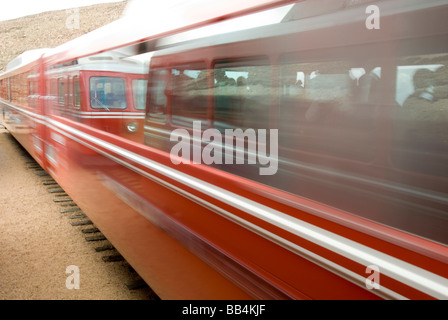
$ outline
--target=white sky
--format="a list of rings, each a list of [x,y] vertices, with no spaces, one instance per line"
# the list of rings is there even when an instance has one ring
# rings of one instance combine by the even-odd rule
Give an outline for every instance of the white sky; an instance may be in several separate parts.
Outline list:
[[[79,7],[88,6],[101,3],[115,2],[119,2],[124,0],[0,0],[0,21],[8,20],[18,18],[24,16],[31,15],[43,12],[56,10],[60,10]]]

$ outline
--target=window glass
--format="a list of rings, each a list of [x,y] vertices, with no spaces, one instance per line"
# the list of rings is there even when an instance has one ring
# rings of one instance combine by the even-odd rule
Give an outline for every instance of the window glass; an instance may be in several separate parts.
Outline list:
[[[191,64],[173,67],[171,70],[171,100],[172,122],[175,124],[183,126],[192,127],[194,121],[206,122],[207,112],[208,89],[207,80],[207,71],[204,63],[194,63]]]
[[[146,106],[146,100],[147,88],[148,80],[140,79],[136,79],[132,80],[133,93],[134,103],[135,108],[139,110],[145,110]]]
[[[34,83],[33,81],[29,81],[29,95],[33,95],[34,93]]]
[[[330,61],[326,62],[286,63],[280,67],[280,85],[279,125],[280,145],[298,151],[309,152],[352,159],[358,161],[371,161],[375,154],[374,134],[376,129],[375,122],[375,111],[379,101],[378,84],[381,79],[381,68],[373,62],[358,63],[349,61]]]
[[[74,85],[74,105],[76,108],[80,108],[80,90],[79,77],[74,77],[73,81]]]
[[[250,59],[221,62],[215,63],[214,74],[214,127],[223,132],[228,128],[251,128],[255,129],[260,128],[265,129],[269,124],[269,117],[271,82],[271,74],[268,60]]]
[[[71,77],[68,77],[67,83],[68,87],[68,104],[69,106],[73,106],[73,82]]]
[[[167,84],[168,70],[162,69],[155,69],[150,72],[150,78],[151,84],[149,87],[149,102],[148,119],[152,121],[164,122],[166,121],[167,105],[167,99],[166,92]]]
[[[448,66],[448,54],[428,54],[424,55],[402,57],[397,65],[396,89],[395,96],[397,104],[394,121],[394,140],[392,157],[395,165],[406,170],[440,176],[448,177]]]
[[[90,77],[90,95],[91,107],[95,109],[103,109],[107,110],[112,109],[124,109],[127,107],[126,96],[126,91],[125,82],[123,78],[113,77]]]
[[[58,79],[58,100],[60,105],[65,105],[65,83],[63,78],[59,78],[61,79]]]
[[[30,75],[30,72],[26,72],[21,74],[15,75],[10,78],[11,80],[11,101],[20,105],[26,106],[28,103],[28,93],[29,89],[28,85],[27,80]]]
[[[271,97],[271,67],[267,58],[251,57],[253,58],[235,59],[215,62],[213,73],[213,126],[222,136],[211,144],[204,147],[206,151],[213,146],[218,146],[211,154],[215,158],[213,165],[221,170],[254,180],[266,180],[265,170],[278,170],[276,165],[269,169],[266,163],[260,163],[264,160],[268,160],[270,145],[270,119]],[[259,130],[260,128],[265,134],[263,138]]]
[[[30,79],[29,77],[29,103],[31,107],[36,107],[37,105],[37,100],[39,91],[38,88],[38,81],[35,80],[35,77],[31,77]]]

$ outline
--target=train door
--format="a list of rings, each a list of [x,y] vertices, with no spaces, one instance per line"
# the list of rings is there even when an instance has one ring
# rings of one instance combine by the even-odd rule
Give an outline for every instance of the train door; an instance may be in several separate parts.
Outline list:
[[[130,116],[128,119],[124,119],[123,128],[127,133],[128,139],[138,142],[143,143],[144,139],[144,121],[145,115],[146,101],[148,82],[146,76],[140,75],[138,76],[130,77],[129,80],[130,82],[129,87],[132,93],[131,97],[132,101],[131,105]]]

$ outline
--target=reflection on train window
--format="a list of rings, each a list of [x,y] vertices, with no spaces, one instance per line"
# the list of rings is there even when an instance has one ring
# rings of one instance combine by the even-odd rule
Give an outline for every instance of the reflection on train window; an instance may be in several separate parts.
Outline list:
[[[214,127],[223,132],[228,128],[256,128],[266,129],[269,125],[269,117],[271,82],[271,71],[268,60],[255,58],[249,59],[220,62],[215,64],[214,73]]]
[[[34,93],[34,82],[32,81],[30,81],[28,82],[29,86],[29,95],[33,95]]]
[[[65,83],[63,78],[59,78],[58,81],[58,100],[60,105],[65,105]]]
[[[173,67],[171,70],[171,100],[172,122],[178,125],[192,127],[194,121],[206,122],[207,112],[207,97],[208,93],[207,78],[207,71],[204,63],[194,63],[191,64]]]
[[[164,69],[156,69],[151,71],[151,78],[150,80],[151,84],[149,87],[149,100],[148,119],[152,121],[164,122],[166,121],[167,103],[167,99],[166,92],[168,71]]]
[[[146,97],[148,80],[140,79],[136,79],[132,80],[132,88],[133,92],[134,104],[135,108],[139,110],[144,110],[146,105]]]
[[[74,88],[74,105],[76,108],[80,108],[80,90],[79,77],[75,77],[73,78]]]
[[[394,141],[392,155],[394,165],[406,170],[441,176],[448,176],[448,129],[447,125],[448,119],[448,54],[430,54],[419,56],[409,56],[401,58],[397,67],[396,88],[396,100],[397,104],[394,122]]]
[[[31,78],[30,80],[29,78],[29,103],[30,107],[36,107],[36,101],[35,96],[38,92],[38,90],[37,86],[38,82]]]
[[[376,128],[374,119],[379,102],[378,95],[378,84],[381,78],[381,69],[373,63],[362,64],[346,61],[328,61],[330,62],[293,63],[285,63],[280,68],[279,145],[292,150],[316,153],[352,159],[358,161],[371,161],[375,155],[374,135]]]
[[[127,107],[125,82],[123,78],[111,77],[90,77],[90,95],[91,107],[95,109],[103,109],[107,110],[112,109],[124,109]]]
[[[67,79],[68,85],[68,104],[69,106],[73,106],[73,82],[71,77],[68,77],[68,81]]]

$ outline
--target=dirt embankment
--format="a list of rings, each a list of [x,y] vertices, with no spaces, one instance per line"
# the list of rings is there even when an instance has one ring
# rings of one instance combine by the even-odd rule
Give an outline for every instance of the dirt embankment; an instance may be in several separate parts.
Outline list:
[[[4,72],[8,63],[17,56],[25,51],[40,48],[52,48],[60,45],[64,43],[112,22],[120,17],[128,1],[122,2],[96,5],[74,9],[63,10],[48,12],[0,22],[0,73]]]

